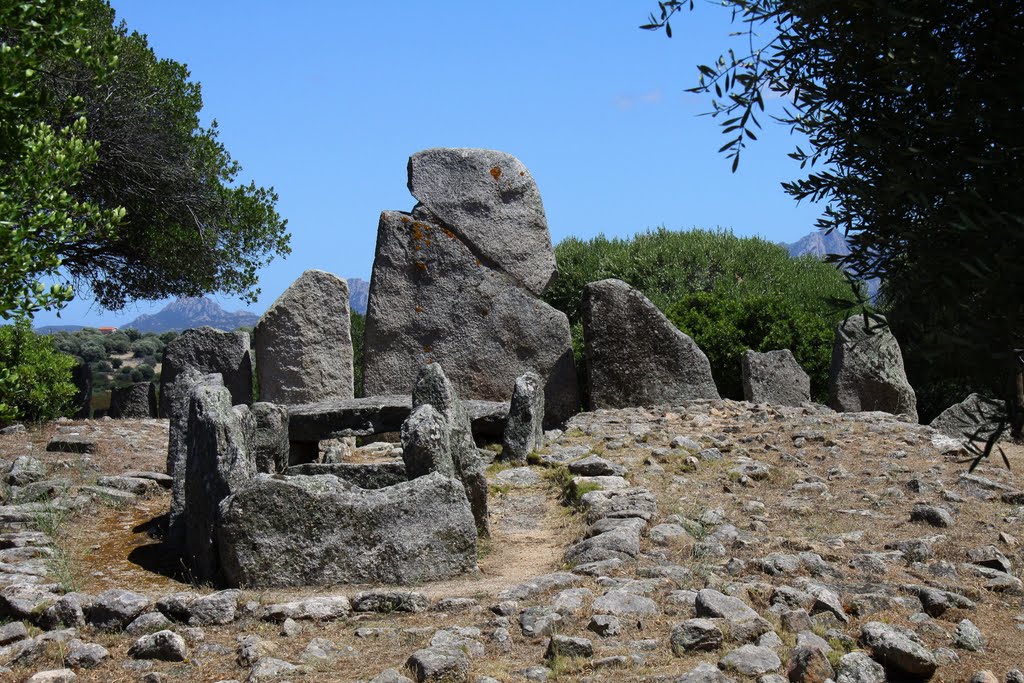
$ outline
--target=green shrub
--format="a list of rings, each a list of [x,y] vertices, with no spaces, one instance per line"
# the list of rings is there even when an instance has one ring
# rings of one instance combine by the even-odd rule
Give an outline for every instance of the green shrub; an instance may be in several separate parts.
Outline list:
[[[68,408],[77,391],[71,381],[71,371],[76,362],[75,358],[57,351],[49,337],[35,334],[27,323],[0,327],[0,421],[26,420],[37,421],[53,419],[63,414]]]
[[[586,395],[580,306],[582,291],[587,283],[607,278],[621,279],[641,291],[684,332],[691,336],[708,356],[719,392],[725,397],[741,399],[740,356],[745,349],[766,350],[789,348],[811,377],[813,398],[823,400],[827,393],[827,377],[835,324],[842,318],[843,308],[852,297],[846,279],[834,266],[810,257],[792,259],[783,247],[758,238],[740,238],[725,230],[676,232],[661,228],[624,239],[599,236],[587,241],[574,238],[564,240],[554,249],[560,275],[544,297],[549,303],[567,314],[573,327],[573,339],[581,385]]]

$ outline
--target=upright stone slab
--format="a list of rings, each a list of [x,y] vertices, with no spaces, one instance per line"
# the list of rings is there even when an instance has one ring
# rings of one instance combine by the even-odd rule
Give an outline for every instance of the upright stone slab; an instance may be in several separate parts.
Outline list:
[[[156,404],[157,398],[155,385],[151,382],[139,382],[127,386],[112,389],[111,396],[109,414],[111,418],[148,418],[156,416]]]
[[[76,388],[76,393],[73,402],[74,411],[73,416],[76,419],[88,419],[92,413],[91,407],[92,391],[92,373],[88,363],[81,362],[72,367],[72,382]]]
[[[475,246],[475,250],[485,264],[510,276],[535,295],[541,296],[556,276],[556,267],[546,217],[539,190],[531,174],[517,158],[501,151],[476,149],[434,148],[421,151],[410,157],[408,167],[408,189],[424,207],[464,241]]]
[[[225,581],[231,586],[262,587],[332,585],[343,583],[413,584],[449,578],[477,568],[477,535],[472,516],[460,483],[437,472],[399,484],[375,490],[359,489],[331,475],[277,477],[260,474],[245,487],[223,501],[220,508],[219,549]]]
[[[453,478],[457,476],[452,456],[451,441],[451,429],[445,417],[429,404],[423,404],[413,410],[402,426],[401,431],[402,454],[406,473],[410,480],[436,471]]]
[[[946,409],[931,422],[929,426],[950,437],[961,440],[967,440],[976,434],[981,438],[988,438],[995,430],[1000,417],[1005,414],[1005,410],[998,401],[984,398],[976,393],[972,393],[961,402],[953,405]]]
[[[901,352],[897,341],[880,315],[866,321],[863,315],[850,318],[838,325],[830,369],[828,405],[836,411],[845,412],[880,411],[907,416],[917,422],[916,395],[906,376]]]
[[[710,364],[706,356],[693,340],[674,326],[663,313],[640,292],[624,282],[612,278],[587,284],[582,299],[582,315],[591,409],[657,405],[693,399],[718,399],[719,395],[712,377]]]
[[[169,403],[165,397],[163,387],[172,382],[187,366],[204,374],[213,373],[221,374],[225,385],[230,392],[232,403],[248,405],[252,404],[252,366],[249,348],[249,335],[244,332],[223,332],[210,327],[202,327],[186,331],[167,345],[162,362],[160,417],[169,417]]]
[[[262,401],[288,405],[311,403],[325,399],[353,397],[353,375],[348,284],[342,279],[325,271],[307,270],[269,308],[255,327],[254,334],[260,397]]]
[[[489,535],[488,507],[488,488],[482,460],[479,456],[473,439],[469,415],[459,398],[454,387],[439,364],[433,363],[421,368],[413,390],[412,399],[414,411],[423,406],[430,405],[442,419],[439,428],[447,427],[447,440],[456,476],[462,481],[479,532],[483,535]]]
[[[187,442],[190,403],[193,389],[200,383],[215,387],[223,387],[222,377],[218,374],[204,375],[193,368],[185,368],[176,378],[174,382],[165,385],[162,393],[169,407],[168,451],[166,467],[167,474],[172,477],[172,496],[168,519],[167,544],[180,552],[184,552],[185,538],[185,531],[182,517],[185,511],[185,480],[188,449]]]
[[[178,519],[184,527],[184,560],[196,582],[215,581],[219,578],[220,561],[216,544],[216,532],[219,520],[218,506],[223,499],[240,490],[256,475],[256,464],[249,452],[249,444],[253,441],[256,425],[249,407],[244,405],[232,406],[230,392],[224,387],[207,386],[201,383],[194,386],[190,402],[184,487],[184,510]]]
[[[255,402],[251,408],[256,427],[251,452],[258,472],[272,474],[281,473],[288,467],[290,447],[289,434],[289,415],[287,407],[269,402]]]
[[[528,373],[516,379],[511,399],[509,413],[503,437],[501,460],[525,464],[528,454],[543,447],[544,396],[540,378],[534,373]]]
[[[578,396],[569,322],[565,315],[539,299],[553,272],[553,255],[536,187],[521,164],[508,155],[481,150],[427,150],[410,160],[410,189],[423,202],[410,213],[386,211],[381,214],[367,313],[364,352],[364,386],[366,395],[400,394],[408,391],[421,364],[442,363],[462,398],[508,402],[516,378],[531,370],[543,379],[549,424],[560,423],[577,411]]]
[[[810,401],[810,378],[798,363],[790,350],[783,349],[765,352],[746,350],[741,357],[742,382],[745,400],[754,403],[765,403],[786,406],[798,406]]]

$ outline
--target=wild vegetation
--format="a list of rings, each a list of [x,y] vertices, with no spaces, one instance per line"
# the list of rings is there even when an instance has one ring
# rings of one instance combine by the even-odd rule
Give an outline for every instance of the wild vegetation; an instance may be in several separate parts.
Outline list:
[[[640,290],[682,330],[693,338],[709,358],[717,386],[724,397],[742,399],[740,356],[746,348],[762,351],[789,347],[812,379],[812,393],[817,400],[825,400],[835,323],[843,318],[842,303],[853,298],[845,277],[833,266],[809,257],[792,259],[784,248],[758,238],[740,238],[724,230],[676,232],[661,228],[624,239],[599,236],[587,241],[568,237],[555,247],[559,277],[544,298],[552,305],[566,313],[573,327],[574,345],[581,386],[585,386],[585,364],[579,306],[585,284],[606,278],[619,278]]]
[[[115,23],[115,13],[104,0],[29,0],[0,6],[0,38],[3,48],[3,82],[0,86],[0,222],[9,227],[0,232],[0,255],[6,266],[0,278],[0,316],[9,318],[60,307],[75,295],[72,285],[88,288],[100,306],[116,310],[132,300],[197,295],[218,290],[256,300],[259,267],[289,251],[285,222],[276,214],[274,190],[237,182],[241,168],[217,138],[216,124],[200,127],[201,91],[183,64],[156,56],[144,36]]]
[[[922,392],[925,419],[970,389],[1002,398],[1015,435],[1024,428],[1024,360],[1024,283],[1019,266],[1023,256],[1024,198],[1018,190],[1024,167],[1019,125],[1024,109],[1020,36],[1024,34],[1024,7],[1016,0],[986,2],[917,0],[896,3],[874,0],[793,2],[789,0],[727,0],[722,3],[742,29],[734,35],[735,45],[713,63],[699,66],[700,80],[692,90],[712,97],[710,114],[721,119],[725,151],[735,170],[745,145],[755,138],[769,93],[777,96],[767,113],[808,141],[798,143],[790,156],[799,162],[803,176],[783,186],[796,199],[823,203],[820,228],[844,232],[852,252],[838,260],[857,279],[881,278],[881,295],[891,324],[906,353],[910,382]],[[696,5],[690,0],[660,2],[645,28],[672,34],[671,20]]]
[[[63,415],[76,392],[75,386],[69,381],[71,368],[76,364],[74,358],[58,351],[49,337],[35,334],[25,322],[0,327],[0,424],[15,420],[44,421]]]

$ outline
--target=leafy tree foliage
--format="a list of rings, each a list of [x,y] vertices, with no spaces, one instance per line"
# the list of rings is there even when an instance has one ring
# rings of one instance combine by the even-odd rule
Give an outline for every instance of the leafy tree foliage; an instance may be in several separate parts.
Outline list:
[[[684,332],[691,336],[708,356],[719,391],[726,397],[742,399],[740,356],[746,348],[764,351],[788,347],[811,377],[813,394],[822,400],[827,393],[827,378],[835,324],[843,316],[837,312],[837,302],[850,297],[849,285],[835,267],[809,257],[792,259],[784,248],[757,238],[739,238],[728,232],[699,230],[678,233],[663,228],[627,239],[599,237],[586,241],[567,237],[554,249],[560,275],[544,297],[550,304],[566,313],[573,325],[574,343],[581,382],[585,378],[579,305],[585,284],[607,278],[619,278],[640,290]]]
[[[61,248],[91,234],[103,239],[112,236],[125,212],[118,206],[103,207],[86,194],[73,194],[84,174],[97,160],[97,144],[87,140],[87,122],[80,116],[83,102],[67,94],[57,94],[43,84],[54,81],[48,71],[56,59],[74,59],[89,68],[101,81],[111,66],[105,41],[87,42],[87,15],[81,5],[73,0],[26,0],[0,3],[0,195],[0,261],[5,265],[0,273],[0,317],[6,319],[30,316],[39,310],[59,307],[72,298],[73,292],[67,284],[44,285],[42,281],[57,276],[61,266]],[[60,116],[47,121],[47,113],[60,112]]]
[[[49,337],[35,334],[26,320],[16,324],[0,327],[0,423],[16,420],[42,421],[52,419],[63,414],[76,394],[76,388],[69,380],[71,370],[76,362],[74,358],[57,351]]]
[[[712,116],[720,117],[727,142],[722,148],[736,167],[745,144],[754,138],[769,90],[787,104],[775,118],[809,140],[809,149],[796,148],[792,156],[807,174],[783,186],[795,199],[821,202],[826,206],[818,226],[846,233],[852,252],[840,261],[857,279],[882,278],[881,296],[890,322],[907,352],[909,379],[928,396],[942,392],[942,386],[989,391],[1004,397],[1017,433],[1024,422],[1020,353],[1024,343],[1024,239],[1024,195],[1018,189],[1024,173],[1024,153],[1019,126],[1024,117],[1024,58],[1019,47],[1024,31],[1024,5],[1017,0],[910,0],[894,3],[883,0],[724,0],[743,29],[738,50],[710,65],[699,65],[700,81],[693,91],[712,95]],[[671,30],[670,21],[693,0],[662,2],[646,28]]]
[[[130,300],[199,295],[218,290],[254,301],[259,293],[257,271],[274,257],[289,253],[285,223],[275,211],[277,196],[272,189],[237,183],[241,168],[218,139],[217,124],[201,127],[198,114],[202,107],[201,89],[183,64],[156,56],[144,35],[129,31],[125,24],[114,25],[116,15],[105,0],[79,0],[88,17],[86,46],[110,45],[118,66],[107,74],[70,51],[50,65],[39,85],[52,93],[55,102],[77,97],[83,104],[87,138],[99,143],[96,159],[74,189],[74,195],[109,211],[122,206],[127,216],[116,233],[94,229],[80,231],[73,239],[60,241],[61,265],[76,283],[89,285],[98,303],[116,310]],[[53,107],[47,114],[51,123],[64,121],[64,111]]]

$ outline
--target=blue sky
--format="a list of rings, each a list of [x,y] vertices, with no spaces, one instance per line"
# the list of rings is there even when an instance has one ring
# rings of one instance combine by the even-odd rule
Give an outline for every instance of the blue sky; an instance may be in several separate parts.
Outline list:
[[[675,229],[722,227],[787,243],[811,231],[820,207],[794,204],[779,185],[799,172],[786,155],[795,142],[783,127],[769,124],[733,175],[718,149],[724,142],[716,120],[699,115],[710,107],[710,99],[683,92],[697,81],[697,63],[711,63],[729,44],[730,20],[723,8],[705,3],[673,23],[674,38],[637,29],[658,3],[646,0],[496,2],[492,0],[376,3],[314,0],[279,1],[113,0],[112,4],[131,29],[147,34],[157,55],[186,63],[204,91],[204,120],[217,119],[225,145],[244,168],[240,178],[276,188],[292,237],[292,254],[261,271],[261,300],[250,307],[225,296],[214,297],[226,308],[262,312],[304,269],[319,268],[344,276],[370,279],[378,215],[384,209],[410,210],[414,202],[406,188],[406,160],[414,151],[435,146],[494,148],[512,153],[528,166],[540,187],[554,243],[568,236],[627,235],[662,225]],[[61,315],[39,314],[37,324],[121,324],[166,302],[140,303],[119,314],[98,310],[85,300],[72,303]]]

